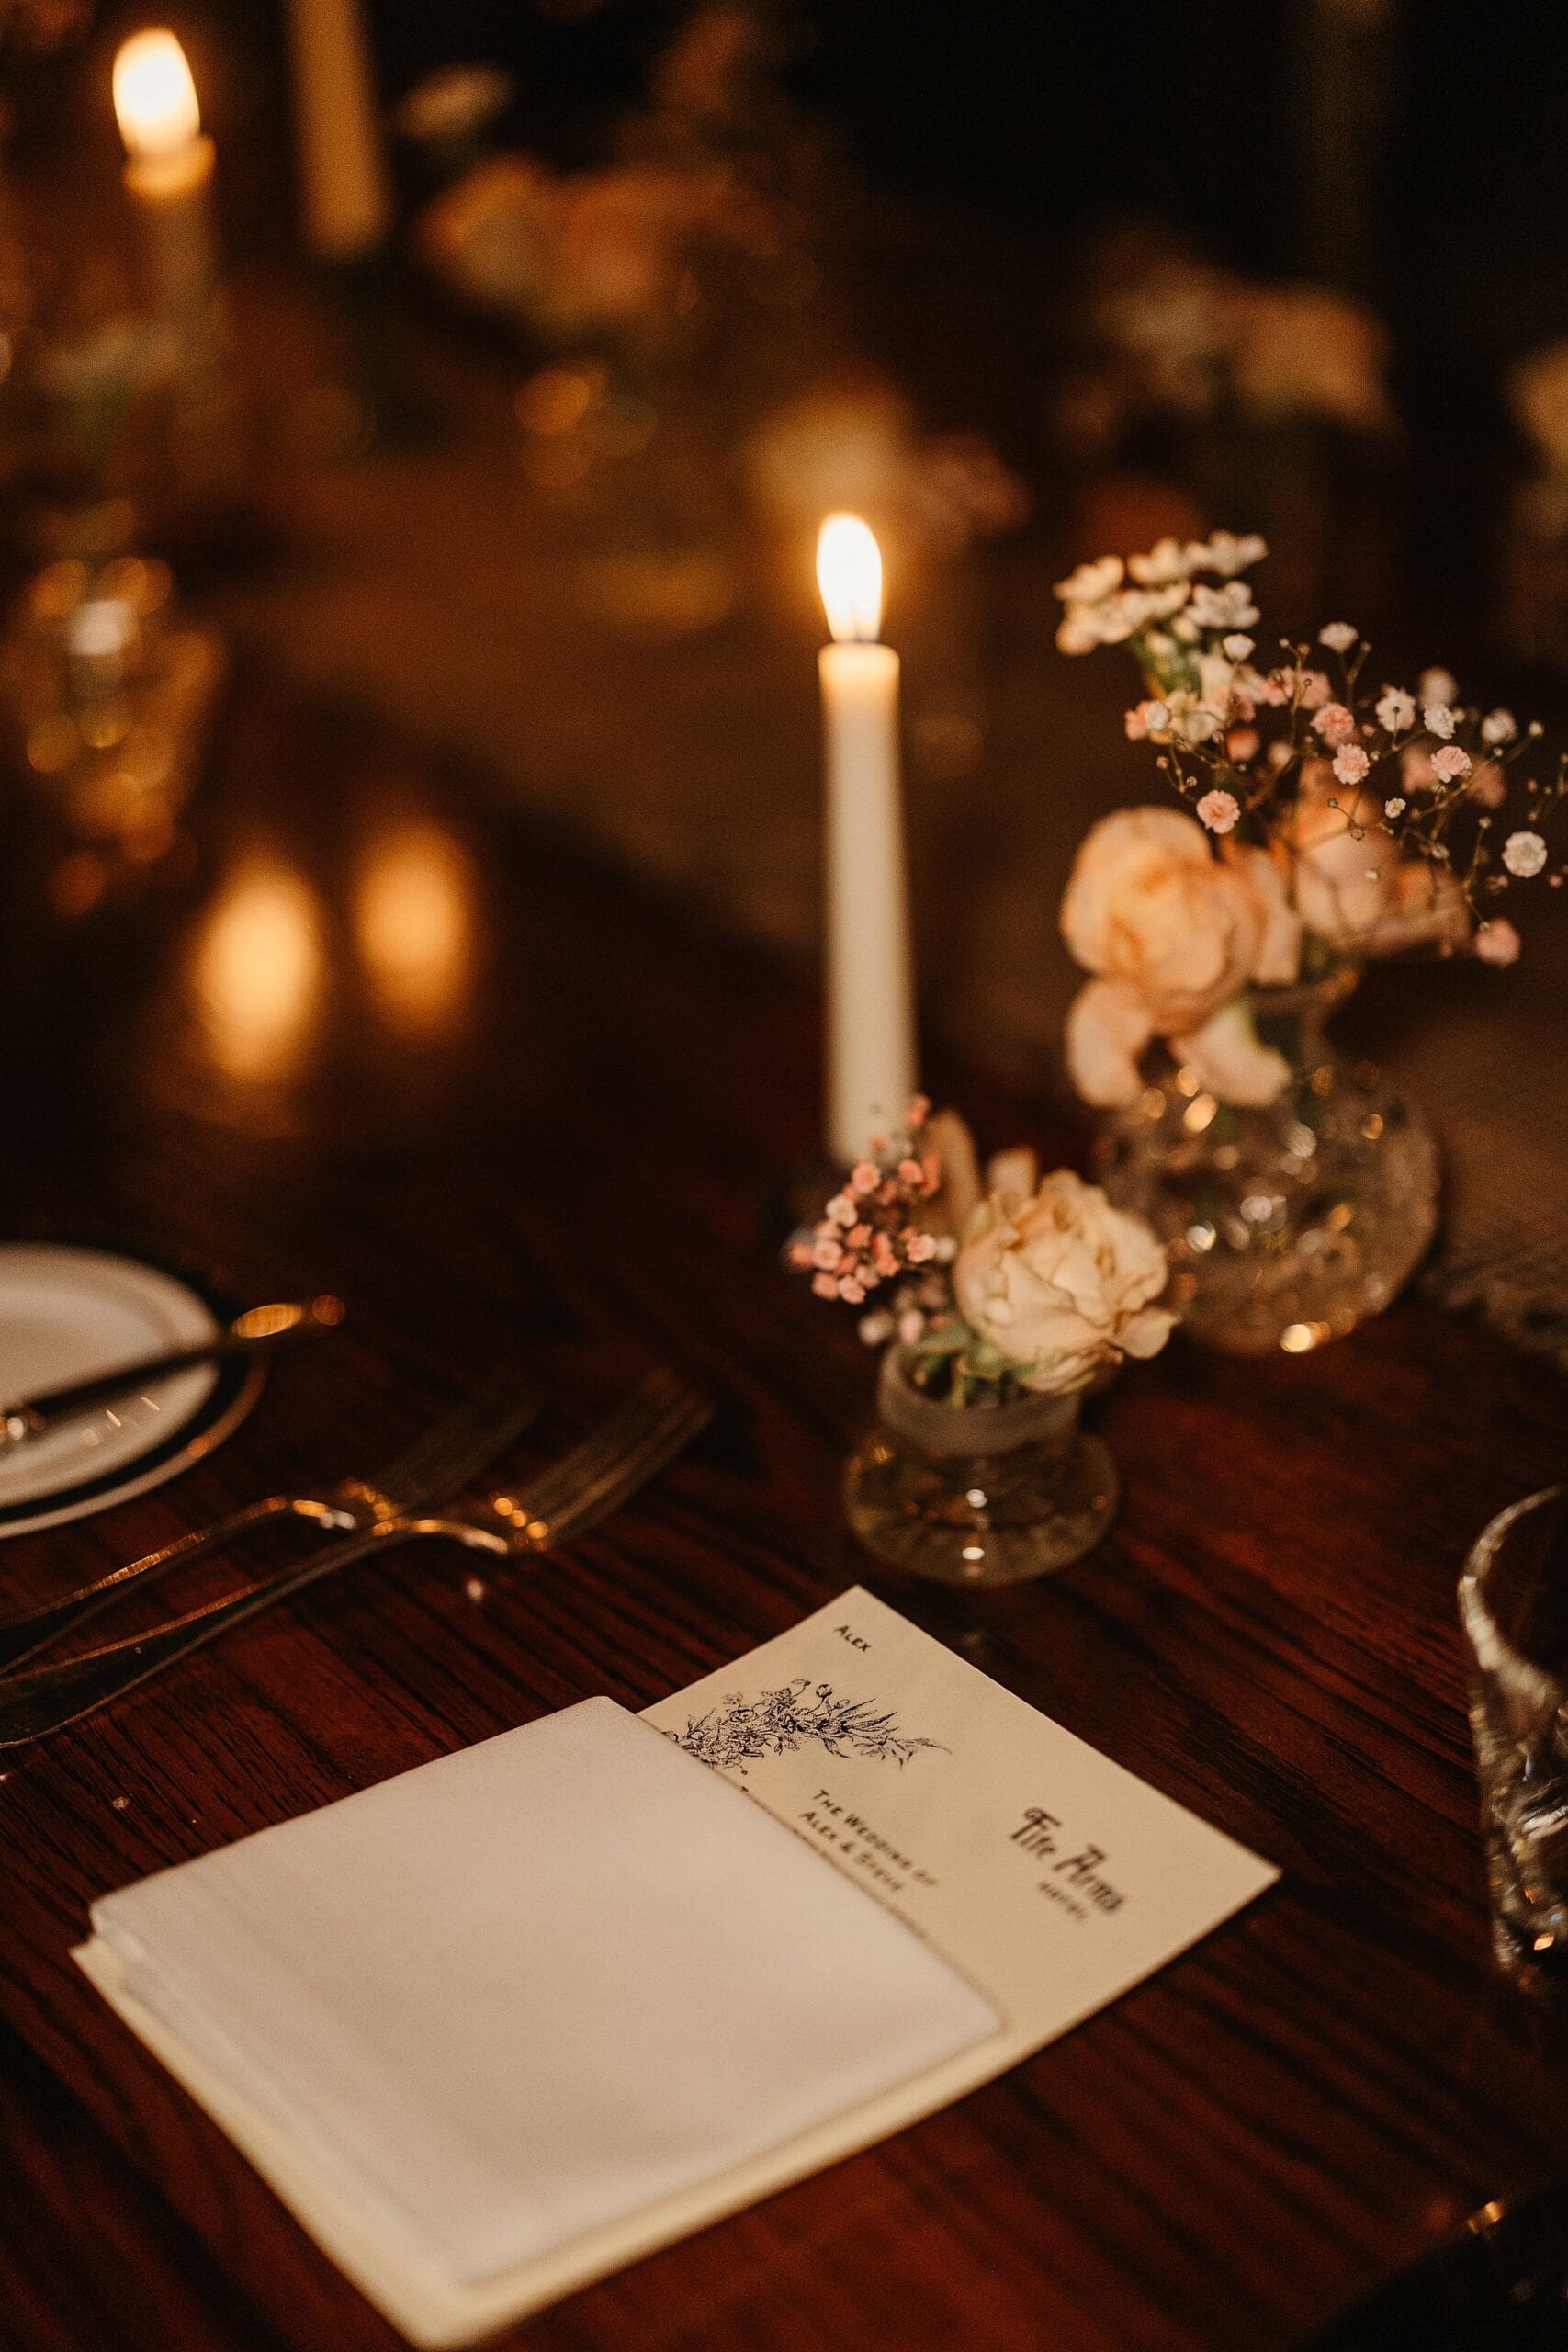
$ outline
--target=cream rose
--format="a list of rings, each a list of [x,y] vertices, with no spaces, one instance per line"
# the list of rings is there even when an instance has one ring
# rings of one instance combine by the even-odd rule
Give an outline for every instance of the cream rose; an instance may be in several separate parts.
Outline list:
[[[1301,924],[1288,900],[1280,869],[1266,851],[1229,843],[1217,858],[1201,826],[1179,810],[1143,807],[1116,812],[1097,824],[1080,846],[1061,907],[1062,930],[1069,950],[1092,977],[1067,1015],[1066,1044],[1070,1075],[1083,1099],[1104,1107],[1128,1102],[1138,1093],[1138,1058],[1154,1036],[1167,1037],[1210,1089],[1231,1102],[1264,1102],[1273,1099],[1288,1074],[1281,1057],[1258,1044],[1240,997],[1250,982],[1288,984],[1299,970]]]
[[[1010,1154],[991,1170],[992,1187],[973,1216],[953,1268],[953,1295],[968,1325],[1013,1365],[1025,1386],[1052,1394],[1074,1390],[1124,1356],[1151,1357],[1164,1346],[1176,1317],[1156,1303],[1166,1288],[1169,1270],[1165,1251],[1143,1220],[1111,1207],[1103,1192],[1065,1170],[1038,1184],[1032,1154]]]
[[[1450,871],[1421,858],[1404,858],[1380,821],[1382,793],[1339,783],[1326,763],[1312,762],[1304,770],[1295,821],[1295,898],[1303,922],[1317,936],[1358,955],[1379,956],[1428,944],[1462,945],[1471,934],[1472,922],[1462,891]]]

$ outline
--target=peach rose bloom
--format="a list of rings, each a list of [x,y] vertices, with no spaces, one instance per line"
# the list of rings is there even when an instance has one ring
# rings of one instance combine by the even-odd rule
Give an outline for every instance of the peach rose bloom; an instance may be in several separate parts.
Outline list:
[[[973,1329],[1012,1363],[1025,1386],[1052,1395],[1077,1389],[1124,1356],[1151,1357],[1164,1346],[1176,1317],[1157,1304],[1169,1277],[1167,1253],[1145,1221],[1111,1206],[1103,1191],[1062,1170],[1037,1185],[1032,1155],[1020,1152],[993,1166],[991,1189],[976,1212],[953,1268],[953,1289],[960,1311]]]
[[[1471,917],[1461,890],[1450,871],[1420,858],[1404,858],[1379,822],[1381,794],[1338,784],[1325,763],[1313,762],[1304,768],[1295,822],[1295,898],[1303,921],[1311,932],[1350,953],[1376,956],[1419,945],[1463,945],[1471,934]]]
[[[1287,899],[1281,870],[1265,850],[1230,845],[1216,858],[1202,827],[1179,809],[1141,808],[1117,811],[1094,827],[1078,850],[1062,905],[1062,933],[1074,957],[1092,975],[1068,1012],[1066,1043],[1070,1075],[1082,1098],[1101,1107],[1129,1102],[1139,1091],[1138,1057],[1155,1035],[1165,1037],[1212,1089],[1232,1102],[1272,1101],[1288,1073],[1281,1057],[1258,1045],[1240,997],[1250,982],[1286,984],[1297,976],[1301,925]]]

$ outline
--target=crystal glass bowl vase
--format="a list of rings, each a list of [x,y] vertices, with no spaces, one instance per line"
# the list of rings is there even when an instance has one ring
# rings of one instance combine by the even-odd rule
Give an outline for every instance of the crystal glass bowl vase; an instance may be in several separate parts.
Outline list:
[[[870,1551],[889,1566],[941,1583],[984,1587],[1019,1582],[1059,1569],[1089,1551],[1111,1527],[1119,1502],[1119,1483],[1114,1461],[1104,1441],[1079,1429],[1083,1389],[1060,1396],[1030,1394],[1008,1404],[959,1406],[931,1399],[913,1385],[903,1351],[894,1348],[884,1357],[878,1394],[879,1423],[851,1455],[844,1476],[848,1523]]]
[[[1357,984],[1355,967],[1344,967],[1313,985],[1252,992],[1258,1035],[1284,1056],[1291,1076],[1273,1103],[1257,1109],[1226,1104],[1205,1091],[1192,1069],[1169,1063],[1129,1109],[1116,1114],[1099,1138],[1099,1173],[1112,1201],[1146,1217],[1170,1250],[1173,1299],[1190,1335],[1237,1353],[1303,1352],[1348,1331],[1391,1303],[1425,1255],[1437,1227],[1439,1176],[1435,1140],[1418,1112],[1388,1089],[1374,1067],[1344,1059],[1326,1040],[1325,1021]]]

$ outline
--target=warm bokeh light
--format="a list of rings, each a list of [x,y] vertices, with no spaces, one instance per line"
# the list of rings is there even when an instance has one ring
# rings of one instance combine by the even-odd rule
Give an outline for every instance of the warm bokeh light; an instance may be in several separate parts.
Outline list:
[[[826,518],[818,535],[817,556],[818,583],[834,641],[875,640],[880,633],[883,598],[883,573],[880,549],[871,528],[858,516],[840,512]]]
[[[200,133],[198,100],[185,53],[172,31],[152,28],[134,35],[118,51],[113,71],[113,96],[116,114],[128,153],[136,159],[157,160],[174,156],[190,145]]]
[[[356,879],[352,910],[355,941],[378,1006],[389,1026],[415,1035],[434,1034],[451,1025],[463,1008],[469,984],[474,929],[474,876],[470,860],[459,842],[436,824],[412,820],[383,831],[366,853]]]
[[[238,868],[220,892],[197,941],[192,972],[195,994],[212,1059],[228,1077],[247,1083],[276,1082],[293,1076],[307,1057],[322,995],[323,958],[321,921],[316,898],[301,876],[271,857],[257,857]]]

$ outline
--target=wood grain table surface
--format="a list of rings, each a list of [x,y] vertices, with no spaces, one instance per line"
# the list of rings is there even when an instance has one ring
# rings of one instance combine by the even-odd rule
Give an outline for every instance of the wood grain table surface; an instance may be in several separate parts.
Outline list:
[[[471,1558],[421,1545],[299,1597],[86,1724],[0,1759],[0,2346],[35,2352],[387,2352],[397,2341],[69,1962],[96,1894],[596,1691],[637,1709],[769,1636],[860,1578],[1075,1733],[1282,1867],[1281,1883],[1242,1917],[1025,2065],[915,2129],[578,2295],[506,2339],[550,2352],[869,2352],[1060,2346],[1064,2352],[1280,2352],[1490,2198],[1556,2170],[1568,2111],[1568,2035],[1492,1976],[1453,1589],[1466,1546],[1494,1510],[1562,1472],[1568,1385],[1474,1326],[1413,1301],[1318,1355],[1247,1363],[1174,1345],[1122,1377],[1097,1409],[1126,1480],[1122,1522],[1100,1553],[1044,1584],[959,1600],[882,1580],[841,1526],[840,1464],[869,1411],[872,1364],[849,1328],[776,1268],[769,1199],[817,1130],[817,1010],[798,974],[478,802],[470,780],[364,723],[245,677],[233,696],[185,881],[65,922],[39,916],[42,851],[14,839],[5,935],[0,1218],[10,1235],[105,1239],[200,1268],[245,1300],[333,1289],[351,1305],[342,1333],[280,1363],[249,1423],[176,1484],[67,1529],[0,1545],[0,1604],[53,1594],[264,1492],[373,1469],[499,1359],[513,1360],[547,1408],[513,1457],[519,1476],[572,1438],[654,1361],[671,1360],[719,1400],[715,1427],[654,1489],[570,1554],[474,1579]],[[1027,1135],[1064,1157],[1083,1148],[1046,1108],[966,1092],[987,1146]],[[222,1563],[187,1576],[191,1598],[234,1577]]]

